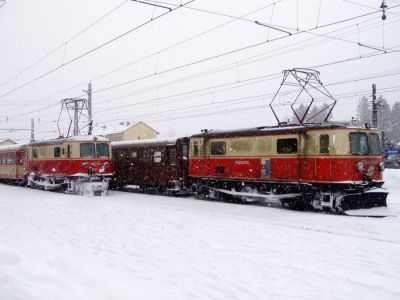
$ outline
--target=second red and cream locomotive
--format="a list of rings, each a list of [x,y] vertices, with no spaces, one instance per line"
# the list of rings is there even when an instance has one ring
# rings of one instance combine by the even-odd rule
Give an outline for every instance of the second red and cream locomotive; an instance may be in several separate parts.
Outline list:
[[[29,143],[25,145],[7,146],[0,147],[0,158],[4,158],[0,167],[1,172],[0,177],[3,181],[13,182],[32,187],[48,190],[60,190],[67,193],[85,195],[106,195],[108,190],[109,182],[112,175],[112,163],[110,142],[107,138],[92,136],[78,136],[80,137],[63,138]]]

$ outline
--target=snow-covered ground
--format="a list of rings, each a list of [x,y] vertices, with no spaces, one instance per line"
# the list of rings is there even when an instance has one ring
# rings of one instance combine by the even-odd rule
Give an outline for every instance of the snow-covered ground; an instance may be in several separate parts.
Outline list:
[[[73,196],[9,186],[0,184],[0,299],[11,300],[30,299],[230,299],[400,299],[400,217],[374,218],[362,218],[307,212],[299,212],[276,208],[211,202],[181,198],[174,198],[117,192],[112,192],[106,197],[91,197]],[[388,204],[393,214],[400,216],[400,170],[387,170],[385,180],[390,193]]]

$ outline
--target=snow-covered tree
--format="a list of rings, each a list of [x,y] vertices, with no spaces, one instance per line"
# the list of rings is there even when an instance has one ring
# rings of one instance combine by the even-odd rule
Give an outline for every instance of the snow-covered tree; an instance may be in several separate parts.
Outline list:
[[[362,97],[359,102],[357,108],[357,117],[361,124],[362,123],[371,123],[372,119],[370,104],[368,98],[364,97]]]
[[[389,125],[387,130],[385,130],[386,134],[387,138],[388,137],[387,141],[390,142],[391,146],[394,146],[400,143],[400,102],[395,102],[393,106],[392,107],[389,119]]]
[[[377,99],[378,117],[378,123],[377,125],[379,129],[388,130],[390,126],[390,122],[391,110],[390,106],[386,100],[386,99],[381,96]]]

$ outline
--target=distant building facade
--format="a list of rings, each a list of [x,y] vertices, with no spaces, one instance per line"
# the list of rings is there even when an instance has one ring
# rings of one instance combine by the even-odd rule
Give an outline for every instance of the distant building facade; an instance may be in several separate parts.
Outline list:
[[[17,144],[17,143],[10,139],[6,139],[4,140],[0,140],[0,146],[10,145]]]
[[[124,127],[117,129],[112,132],[105,135],[110,141],[124,141],[133,140],[152,139],[156,139],[160,133],[143,122],[138,122],[138,123],[128,126],[125,125]]]

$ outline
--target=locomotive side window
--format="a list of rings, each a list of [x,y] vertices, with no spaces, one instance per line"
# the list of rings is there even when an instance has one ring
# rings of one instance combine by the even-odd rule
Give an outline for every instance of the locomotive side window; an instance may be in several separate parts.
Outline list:
[[[226,153],[226,143],[222,141],[220,142],[211,142],[211,155],[225,155]]]
[[[55,158],[60,157],[61,157],[61,148],[59,147],[54,147],[54,153],[53,153]]]
[[[298,148],[297,143],[297,139],[295,138],[291,138],[289,139],[278,139],[277,142],[277,152],[280,154],[293,154],[297,153]]]
[[[170,149],[170,165],[176,165],[176,150],[174,149]]]
[[[80,146],[80,157],[83,158],[90,157],[94,157],[95,153],[95,145],[92,143],[81,143]]]
[[[100,143],[96,144],[96,157],[109,157],[109,145],[106,143]]]
[[[234,152],[248,152],[252,150],[252,144],[248,141],[242,141],[238,140],[236,141],[232,141],[230,145],[231,151]]]
[[[381,145],[379,137],[379,135],[375,133],[370,133],[369,136],[371,149],[371,153],[374,155],[382,155]]]
[[[354,155],[365,155],[369,154],[369,152],[368,137],[366,133],[350,133],[350,139],[351,153]]]
[[[193,142],[193,156],[197,157],[198,155],[199,157],[199,145],[197,141]]]
[[[153,160],[154,158],[154,163],[161,163],[162,155],[161,151],[155,151],[154,153]]]
[[[320,154],[329,154],[329,135],[320,135]]]
[[[37,159],[38,157],[38,149],[36,148],[32,148],[32,158]]]

